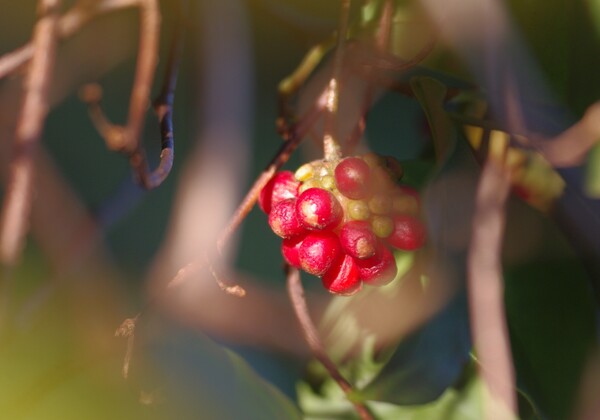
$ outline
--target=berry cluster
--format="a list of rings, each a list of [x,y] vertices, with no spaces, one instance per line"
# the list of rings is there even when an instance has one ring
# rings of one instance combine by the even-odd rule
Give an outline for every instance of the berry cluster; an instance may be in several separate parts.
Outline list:
[[[390,248],[411,251],[419,248],[425,243],[425,228],[418,218],[419,204],[418,193],[410,187],[399,185],[404,170],[396,159],[369,153],[360,157],[348,157],[336,162],[326,161],[316,161],[302,165],[294,174],[288,171],[278,172],[260,193],[259,206],[268,216],[269,224],[275,234],[283,238],[282,255],[290,265],[322,278],[323,285],[333,293],[347,295],[357,292],[364,282],[371,285],[384,285],[393,280],[397,272],[396,262]]]

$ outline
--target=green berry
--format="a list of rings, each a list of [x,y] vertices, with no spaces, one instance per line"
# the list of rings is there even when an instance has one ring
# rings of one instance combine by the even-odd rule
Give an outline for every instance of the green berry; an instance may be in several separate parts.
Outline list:
[[[366,202],[361,200],[350,200],[347,204],[347,212],[350,217],[354,220],[367,220],[371,215],[369,208]]]
[[[382,238],[386,238],[391,235],[394,230],[394,223],[391,217],[385,216],[374,216],[371,222],[372,229],[376,236]]]

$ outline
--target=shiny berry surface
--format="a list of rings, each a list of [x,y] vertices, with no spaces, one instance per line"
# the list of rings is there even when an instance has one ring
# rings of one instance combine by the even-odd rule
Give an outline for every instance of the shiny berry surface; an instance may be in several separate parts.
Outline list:
[[[313,275],[320,276],[324,274],[332,265],[335,260],[342,255],[342,249],[337,235],[330,231],[319,231],[312,232],[305,237],[298,249],[298,259],[303,270]]]
[[[342,219],[343,214],[343,210],[340,204],[334,195],[329,191],[319,188],[309,188],[302,193],[298,198],[296,205],[297,216],[301,224],[308,229],[318,230],[322,230],[336,227]]]
[[[359,291],[362,285],[358,267],[354,259],[350,255],[346,255],[342,258],[337,260],[333,266],[323,275],[322,280],[323,286],[332,293],[343,295],[351,295]]]
[[[289,171],[282,171],[275,174],[274,176],[261,191],[258,200],[259,207],[266,213],[269,214],[274,206],[283,200],[297,197],[300,184],[295,178],[293,173]]]
[[[348,157],[339,162],[336,167],[334,172],[335,176],[335,184],[341,194],[351,199],[360,199],[365,197],[370,193],[371,187],[370,182],[371,180],[370,169],[368,165],[363,159],[356,157]]]
[[[282,241],[281,249],[282,255],[285,261],[291,266],[297,268],[301,268],[299,256],[299,249],[302,242],[304,238],[304,235],[300,235],[288,238],[287,238]]]
[[[421,221],[417,218],[409,215],[398,215],[393,218],[394,228],[392,233],[386,240],[389,244],[398,249],[410,251],[415,250],[423,246],[425,242],[426,236],[425,228]]]
[[[380,245],[375,255],[370,258],[356,261],[361,279],[368,284],[376,286],[379,286],[387,284],[396,278],[397,271],[397,266],[392,252],[385,245]]]
[[[307,163],[298,168],[293,175],[290,171],[279,172],[260,194],[259,204],[269,215],[269,223],[273,231],[282,238],[281,253],[288,264],[321,278],[323,286],[333,294],[350,295],[359,291],[364,283],[370,286],[382,286],[394,280],[398,271],[393,250],[413,251],[425,245],[426,234],[424,225],[419,218],[420,202],[418,191],[399,183],[404,173],[402,165],[393,156],[382,157],[373,153],[361,156],[349,157],[336,161],[320,160]]]
[[[346,253],[354,258],[363,259],[374,256],[378,246],[378,239],[371,229],[369,222],[357,221],[351,221],[344,224],[340,232],[340,241],[343,248]]]
[[[286,199],[274,206],[269,214],[268,223],[275,234],[282,238],[287,238],[298,235],[305,230],[296,217],[296,199]]]

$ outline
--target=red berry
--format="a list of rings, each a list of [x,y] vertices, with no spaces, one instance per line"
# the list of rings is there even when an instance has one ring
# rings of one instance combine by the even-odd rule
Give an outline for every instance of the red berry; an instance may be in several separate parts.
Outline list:
[[[344,159],[336,166],[334,174],[335,176],[335,182],[338,189],[342,194],[349,198],[357,200],[366,197],[370,191],[370,169],[368,165],[363,159],[356,157],[350,157]]]
[[[322,276],[332,265],[332,263],[342,255],[342,249],[337,235],[330,231],[310,232],[303,240],[298,249],[298,257],[301,268],[308,273],[318,276]]]
[[[304,235],[300,235],[287,238],[283,239],[281,247],[281,251],[285,261],[291,266],[297,268],[301,268],[299,256],[299,249],[301,244],[304,239]]]
[[[330,292],[343,295],[351,295],[359,291],[362,285],[360,279],[358,267],[354,259],[350,255],[345,255],[341,258],[337,259],[329,270],[322,276],[322,283]]]
[[[387,284],[395,278],[397,273],[397,267],[395,259],[391,251],[384,244],[379,244],[376,254],[370,258],[356,261],[359,270],[360,278],[365,282],[371,285],[379,286]]]
[[[298,235],[304,232],[304,229],[296,217],[296,199],[287,199],[280,202],[274,206],[269,214],[268,221],[269,224],[275,234],[283,238],[287,238]]]
[[[425,243],[426,235],[425,228],[420,220],[413,216],[400,214],[393,217],[394,225],[394,229],[391,235],[386,239],[389,244],[398,249],[410,251],[420,248]]]
[[[397,192],[401,193],[402,194],[406,194],[411,196],[420,201],[419,192],[414,188],[407,185],[397,185],[395,188]]]
[[[323,230],[329,228],[333,228],[337,226],[341,220],[343,215],[343,210],[340,204],[334,195],[329,191],[319,188],[310,188],[301,193],[297,200],[296,207],[297,217],[302,225],[309,229],[316,230]]]
[[[375,253],[378,245],[378,241],[376,236],[372,230],[369,223],[364,221],[350,221],[343,226],[340,232],[340,241],[343,248],[347,254],[355,258],[362,259],[372,257]]]
[[[259,206],[265,213],[269,214],[274,206],[285,199],[296,198],[298,195],[298,188],[300,184],[295,178],[293,173],[289,171],[282,171],[275,174],[273,178],[267,183],[265,187],[261,190],[258,201]]]

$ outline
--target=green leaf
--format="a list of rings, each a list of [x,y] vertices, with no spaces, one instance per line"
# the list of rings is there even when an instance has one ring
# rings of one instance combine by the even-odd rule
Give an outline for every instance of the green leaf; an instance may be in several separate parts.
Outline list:
[[[410,82],[411,87],[417,99],[420,103],[427,118],[432,134],[436,159],[438,163],[442,163],[448,159],[454,149],[456,142],[456,132],[453,124],[443,108],[443,104],[446,96],[447,90],[443,84],[432,78],[420,76],[422,77],[413,77]]]
[[[470,378],[460,389],[454,388],[449,388],[436,400],[428,404],[409,406],[402,406],[388,403],[368,401],[367,405],[377,418],[382,420],[391,419],[429,420],[437,419],[452,420],[478,420],[482,418],[481,403],[482,384],[480,378],[472,374]],[[307,419],[342,419],[357,418],[354,408],[345,398],[338,385],[330,380],[323,385],[323,392],[319,395],[306,384],[301,384],[297,387],[300,404]]]
[[[506,288],[505,292],[507,313],[514,361],[520,382],[549,418],[569,418],[573,410],[580,384],[580,379],[588,356],[596,340],[595,305],[587,283],[587,277],[580,263],[574,258],[554,256],[550,259],[538,257],[508,269],[505,274]]]
[[[43,285],[46,299],[32,298],[31,284],[46,278],[36,262],[29,259],[17,273],[15,280],[15,312],[9,319],[16,319],[14,329],[3,331],[0,349],[0,417],[7,419],[57,420],[152,419],[242,418],[247,419],[299,419],[301,414],[293,402],[259,376],[236,354],[223,348],[196,331],[185,330],[174,324],[156,322],[156,316],[146,315],[136,329],[135,344],[129,379],[123,379],[121,372],[126,342],[113,336],[116,325],[102,323],[102,317],[93,319],[75,302],[78,295],[73,292],[73,283],[66,282],[62,287]]]
[[[415,332],[401,341],[376,378],[360,391],[366,399],[401,404],[421,404],[435,400],[449,387],[456,382],[464,368],[469,363],[469,354],[471,347],[466,297],[462,292],[438,314]]]

